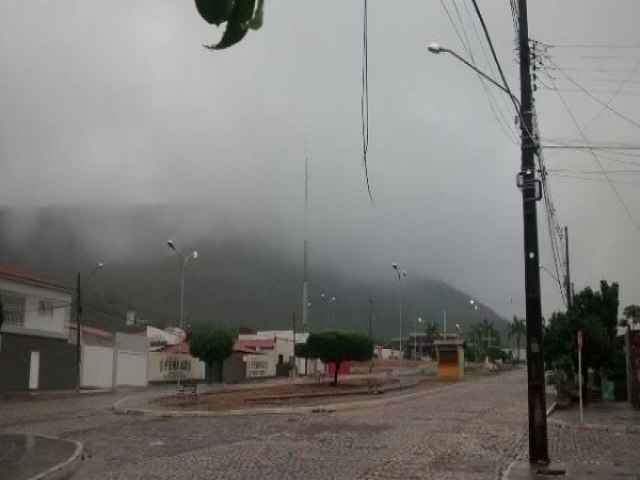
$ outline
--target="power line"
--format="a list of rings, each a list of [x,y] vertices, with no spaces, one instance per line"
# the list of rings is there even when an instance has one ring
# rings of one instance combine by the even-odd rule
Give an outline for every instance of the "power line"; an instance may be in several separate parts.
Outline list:
[[[555,173],[549,172],[549,175],[556,177],[592,182],[605,183],[609,183],[606,179],[589,177],[583,177],[579,175],[560,173]],[[610,182],[613,183],[625,185],[631,185],[640,186],[640,182],[636,182],[619,180],[611,179]]]
[[[551,64],[561,73],[573,84],[578,88],[603,107],[611,112],[615,115],[624,120],[628,123],[640,129],[640,124],[634,120],[621,113],[591,93],[571,77],[561,68],[552,60],[550,60]]]
[[[368,77],[368,19],[367,0],[364,0],[363,25],[363,50],[362,73],[361,113],[363,150],[363,161],[368,195],[372,204],[374,202],[371,189],[368,171],[368,157],[369,135],[369,100]]]
[[[519,105],[514,101],[514,96],[511,91],[494,48],[491,38],[476,0],[472,0],[473,5],[486,37],[488,43],[495,62],[499,72],[505,88],[510,97],[516,111],[520,114]]]
[[[585,170],[561,169],[547,169],[548,172],[553,173],[557,172],[564,173],[591,174],[600,175],[605,173],[610,174],[640,174],[640,170],[637,169],[635,170]]]
[[[576,49],[585,48],[592,49],[596,48],[613,49],[617,48],[624,49],[640,49],[640,45],[634,44],[598,44],[600,45],[594,44],[591,45],[587,44],[548,44],[544,43],[542,44],[550,48],[557,48]]]
[[[640,225],[629,209],[626,203],[604,169],[597,155],[594,150],[590,148],[594,160],[599,168],[602,172],[611,188],[614,192],[621,205],[638,232],[640,234]],[[589,146],[589,142],[571,110],[560,92],[556,91],[557,94],[560,100],[586,145]]]
[[[458,9],[454,0],[454,6],[456,9],[463,33],[461,33],[453,18],[443,0],[439,0],[463,48],[469,57],[473,65],[476,66],[475,58]],[[480,74],[476,72],[489,103],[494,118],[507,138],[512,142],[514,142],[512,136],[516,135],[511,131],[509,122],[505,121],[506,127],[501,121],[499,112],[501,113],[496,102],[495,98],[485,83],[484,80]]]
[[[465,8],[467,15],[470,20],[474,33],[482,52],[485,61],[488,66],[492,76],[496,76],[495,68],[492,63],[479,33],[468,6],[467,2],[463,0],[463,4]],[[510,134],[507,138],[515,144],[517,144],[517,132],[514,132],[513,127],[513,121],[509,119],[509,108],[507,99],[503,96],[499,96],[502,100],[502,105],[506,107],[506,116],[504,112],[499,106],[500,102],[496,101],[496,107]],[[485,83],[485,90],[495,102],[495,97],[491,94]],[[509,136],[513,134],[513,138]],[[482,78],[479,74],[479,78],[482,79]],[[517,20],[515,24],[517,25]]]

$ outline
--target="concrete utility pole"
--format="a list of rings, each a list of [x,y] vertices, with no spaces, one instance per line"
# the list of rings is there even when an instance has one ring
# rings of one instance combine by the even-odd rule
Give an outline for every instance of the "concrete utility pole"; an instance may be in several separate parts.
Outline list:
[[[76,337],[76,368],[77,378],[76,391],[80,392],[79,391],[81,387],[81,315],[82,311],[81,298],[81,276],[80,272],[77,273],[76,290],[76,330],[77,328]]]
[[[296,377],[297,375],[297,365],[295,352],[296,336],[296,317],[295,310],[293,310],[292,313],[292,328],[293,350],[293,376]]]
[[[303,332],[308,332],[308,253],[308,239],[307,241],[308,230],[308,158],[305,153],[305,176],[304,205],[304,248],[303,271],[303,294],[302,317],[302,328]]]
[[[573,298],[571,282],[570,273],[569,243],[568,227],[566,226],[564,227],[565,247],[565,263],[566,271],[565,282],[565,286],[567,298],[567,306],[570,310],[573,304]]]
[[[549,464],[547,429],[542,326],[539,257],[537,221],[537,202],[540,197],[540,181],[536,179],[536,171],[534,156],[537,148],[533,133],[532,110],[532,96],[527,6],[527,0],[518,0],[519,49],[521,94],[520,122],[522,143],[521,150],[521,171],[519,175],[519,183],[521,187],[523,206],[526,313],[527,337],[528,408],[529,424],[529,460],[531,464]]]
[[[368,303],[369,307],[369,338],[372,342],[373,340],[373,328],[372,330],[373,324],[373,309],[374,301],[373,299],[369,299]]]
[[[82,350],[81,343],[81,321],[82,307],[81,294],[83,286],[86,287],[96,271],[104,267],[104,263],[98,263],[86,278],[84,286],[81,283],[81,276],[80,272],[77,273],[76,290],[76,330],[77,328],[76,337],[76,368],[77,378],[76,391],[79,392],[81,387],[81,354]]]

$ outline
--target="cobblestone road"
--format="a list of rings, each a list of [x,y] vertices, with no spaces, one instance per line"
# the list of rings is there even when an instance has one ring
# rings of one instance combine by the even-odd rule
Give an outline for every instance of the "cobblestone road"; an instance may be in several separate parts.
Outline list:
[[[439,479],[495,479],[516,458],[522,455],[525,447],[526,397],[525,370],[470,382],[449,385],[406,400],[361,409],[314,414],[203,418],[177,418],[157,419],[112,414],[108,408],[117,397],[113,395],[75,400],[40,401],[0,406],[0,430],[12,432],[53,434],[75,439],[84,443],[88,455],[76,478],[89,479],[105,478],[118,479],[156,478],[161,479],[402,479],[420,478]]]

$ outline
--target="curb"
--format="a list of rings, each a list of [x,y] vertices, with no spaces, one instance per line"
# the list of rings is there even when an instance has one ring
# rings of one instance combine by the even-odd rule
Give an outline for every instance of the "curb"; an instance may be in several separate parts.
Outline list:
[[[344,411],[359,408],[378,406],[402,401],[431,393],[438,393],[463,386],[466,382],[461,382],[442,386],[437,388],[380,399],[310,406],[240,409],[221,411],[191,410],[193,411],[158,410],[121,407],[123,403],[132,397],[127,397],[115,402],[112,408],[115,413],[160,418],[185,417],[217,417],[289,414],[320,413],[331,413],[337,411]]]
[[[31,477],[27,480],[61,480],[66,479],[73,475],[80,467],[82,463],[84,449],[83,444],[77,441],[68,439],[61,439],[57,437],[40,435],[40,437],[61,441],[67,441],[75,445],[75,452],[66,460],[56,465],[41,473]]]

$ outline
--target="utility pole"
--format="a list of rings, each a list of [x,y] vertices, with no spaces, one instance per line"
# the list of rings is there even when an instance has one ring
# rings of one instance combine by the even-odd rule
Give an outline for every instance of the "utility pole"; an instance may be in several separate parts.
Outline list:
[[[303,294],[302,317],[302,328],[304,332],[308,332],[308,254],[308,242],[307,238],[308,234],[308,163],[308,157],[305,152],[305,175],[304,204],[304,249],[303,272]]]
[[[374,301],[373,299],[369,299],[368,303],[369,307],[369,338],[372,342],[373,340],[373,329],[372,331],[373,323],[373,309]]]
[[[564,227],[565,247],[565,258],[566,268],[565,285],[567,300],[567,305],[568,309],[571,309],[573,304],[573,298],[571,282],[570,273],[569,245],[569,240],[568,227],[566,226]]]
[[[537,221],[537,202],[540,197],[540,181],[536,179],[534,155],[537,148],[533,133],[532,110],[532,96],[527,8],[527,0],[518,0],[519,49],[521,92],[521,116],[520,121],[522,145],[521,154],[521,171],[518,176],[522,193],[523,209],[525,278],[527,343],[528,405],[529,435],[529,460],[531,464],[549,464],[547,432],[545,386],[542,327],[539,257]]]
[[[296,377],[297,375],[297,365],[295,353],[296,335],[296,317],[295,310],[293,310],[292,313],[292,329],[293,351],[293,376]]]
[[[76,337],[76,368],[77,378],[76,391],[79,392],[81,385],[81,315],[82,311],[81,298],[81,277],[80,272],[77,273],[76,292],[77,299],[76,304],[76,330],[77,328]]]
[[[446,338],[447,326],[447,315],[446,310],[443,310],[443,338],[447,339]]]

